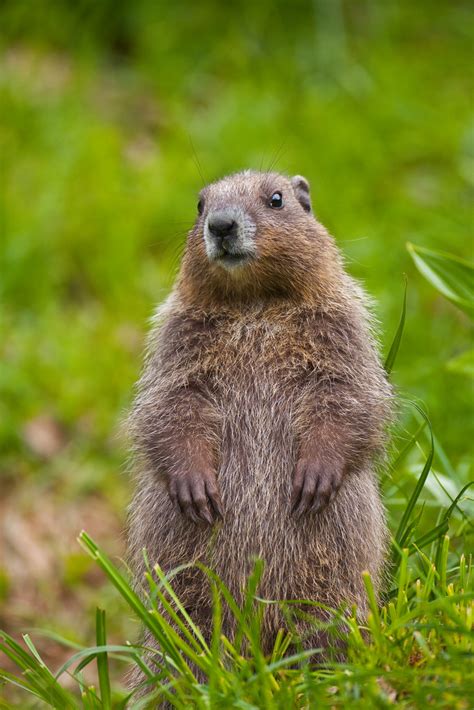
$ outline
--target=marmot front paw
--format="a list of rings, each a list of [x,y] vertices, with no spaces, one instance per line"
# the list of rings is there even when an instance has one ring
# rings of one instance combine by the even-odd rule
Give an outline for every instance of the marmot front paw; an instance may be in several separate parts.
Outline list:
[[[297,463],[294,475],[291,500],[291,510],[298,519],[304,514],[310,511],[318,512],[327,506],[334,496],[341,485],[343,474],[343,466],[340,462],[336,463],[332,462],[316,462],[302,457]]]
[[[195,523],[203,522],[212,525],[216,518],[223,519],[223,507],[214,471],[194,471],[190,473],[173,475],[169,480],[168,487],[170,498],[184,515]]]

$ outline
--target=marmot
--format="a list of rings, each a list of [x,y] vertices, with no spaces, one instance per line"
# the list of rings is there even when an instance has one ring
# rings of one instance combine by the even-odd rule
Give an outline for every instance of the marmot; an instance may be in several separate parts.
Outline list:
[[[168,570],[197,559],[214,569],[237,598],[256,557],[264,559],[265,570],[257,593],[272,600],[311,599],[332,607],[356,603],[362,617],[368,608],[361,573],[368,569],[376,586],[380,584],[387,532],[374,468],[386,444],[386,433],[392,393],[380,362],[365,293],[345,271],[333,239],[312,214],[308,181],[299,175],[289,179],[281,174],[244,171],[212,183],[200,192],[197,218],[188,238],[177,282],[169,298],[156,314],[130,424],[137,454],[137,491],[132,505],[129,536],[132,561],[138,581],[144,572],[142,549],[147,548],[149,560]],[[210,590],[202,572],[192,567],[174,578],[174,587],[203,632],[211,632]],[[276,605],[269,605],[263,626],[264,647],[269,649],[282,622]]]

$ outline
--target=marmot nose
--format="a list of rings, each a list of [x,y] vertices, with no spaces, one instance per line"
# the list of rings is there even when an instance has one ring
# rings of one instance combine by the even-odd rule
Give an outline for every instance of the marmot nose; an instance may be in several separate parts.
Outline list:
[[[223,215],[217,215],[209,216],[208,225],[209,230],[213,236],[220,240],[231,237],[235,237],[237,234],[237,224],[233,218]]]

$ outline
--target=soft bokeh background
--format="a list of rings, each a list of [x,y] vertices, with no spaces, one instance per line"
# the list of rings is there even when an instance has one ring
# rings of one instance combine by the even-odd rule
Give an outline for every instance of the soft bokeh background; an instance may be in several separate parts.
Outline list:
[[[472,197],[474,156],[472,15],[469,2],[308,0],[211,3],[93,0],[4,0],[0,8],[1,275],[0,408],[0,626],[16,633],[30,626],[48,628],[82,642],[93,643],[93,607],[106,604],[113,641],[136,633],[116,597],[81,552],[74,538],[84,526],[111,554],[123,555],[123,529],[130,488],[120,421],[131,400],[149,316],[171,286],[202,182],[245,167],[276,169],[309,177],[316,214],[337,238],[350,270],[374,296],[386,352],[399,320],[406,272],[408,279],[408,307],[405,334],[393,379],[405,397],[423,403],[430,414],[438,444],[434,470],[426,494],[426,513],[447,500],[441,486],[454,495],[468,479],[473,428],[471,383],[445,364],[468,347],[472,336],[466,317],[434,291],[415,269],[405,248],[408,241],[472,258]],[[404,499],[390,494],[387,503],[392,521],[399,517]],[[414,481],[421,461],[415,458],[407,470]],[[401,415],[408,429],[411,419],[405,408]],[[58,653],[45,642],[46,654]]]

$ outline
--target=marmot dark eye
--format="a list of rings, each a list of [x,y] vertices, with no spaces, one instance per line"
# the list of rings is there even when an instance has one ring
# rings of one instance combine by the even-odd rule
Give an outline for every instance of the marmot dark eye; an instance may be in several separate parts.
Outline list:
[[[283,202],[282,193],[280,192],[275,192],[271,197],[270,201],[269,203],[270,207],[278,209],[282,207],[283,206]]]
[[[200,215],[203,213],[204,207],[204,200],[202,199],[200,199],[197,205],[197,210]]]

